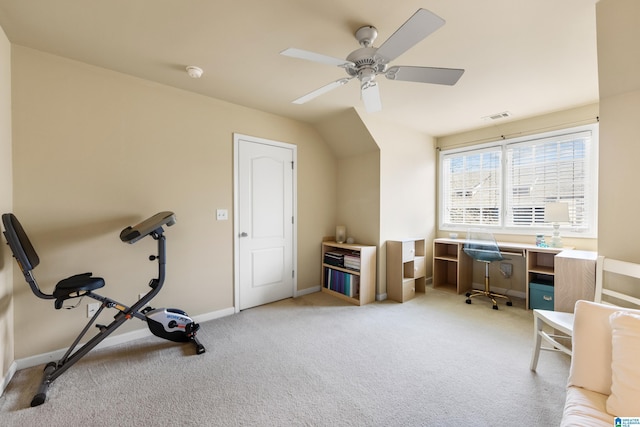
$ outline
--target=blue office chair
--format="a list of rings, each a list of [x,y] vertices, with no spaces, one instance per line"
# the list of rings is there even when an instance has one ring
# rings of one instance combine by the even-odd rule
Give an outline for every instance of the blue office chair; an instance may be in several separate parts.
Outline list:
[[[501,261],[505,259],[500,251],[493,234],[481,229],[470,229],[467,234],[467,239],[464,245],[463,250],[466,254],[475,260],[485,264],[484,290],[478,290],[474,289],[470,292],[466,293],[466,303],[471,305],[471,298],[482,296],[490,298],[493,303],[493,309],[498,310],[496,298],[507,299],[506,306],[512,306],[512,302],[507,295],[492,292],[490,288],[489,267],[490,263],[496,261]]]

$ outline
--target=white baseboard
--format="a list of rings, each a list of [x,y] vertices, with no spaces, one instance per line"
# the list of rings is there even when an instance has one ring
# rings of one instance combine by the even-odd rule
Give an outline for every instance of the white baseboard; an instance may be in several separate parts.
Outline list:
[[[2,380],[2,382],[0,385],[0,396],[2,396],[6,388],[10,382],[18,368],[17,369],[17,364],[14,360],[14,362],[12,362],[6,374]]]
[[[67,349],[61,349],[50,352],[19,359],[13,362],[12,366],[17,365],[8,379],[5,379],[6,384],[3,383],[3,390],[6,385],[11,379],[16,370],[23,369],[48,363],[52,361],[57,361],[63,357]],[[148,328],[144,328],[118,335],[110,336],[104,339],[100,344],[96,346],[96,349],[104,348],[141,339],[152,335]],[[230,315],[235,313],[233,307],[228,308],[192,317],[195,322],[201,323]]]
[[[234,307],[228,307],[228,308],[200,315],[194,316],[193,319],[195,322],[200,323],[224,317],[231,315],[235,313]]]
[[[300,290],[296,290],[294,297],[298,297],[309,294],[318,292],[322,291],[320,286],[315,286],[313,287],[307,288]]]

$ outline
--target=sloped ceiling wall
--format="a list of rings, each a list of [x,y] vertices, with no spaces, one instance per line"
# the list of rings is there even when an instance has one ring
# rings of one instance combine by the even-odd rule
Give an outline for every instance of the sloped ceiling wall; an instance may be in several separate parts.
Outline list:
[[[375,140],[369,132],[355,108],[349,108],[337,114],[330,116],[315,124],[315,127],[322,137],[332,149],[338,158],[350,157],[372,151],[380,150]]]

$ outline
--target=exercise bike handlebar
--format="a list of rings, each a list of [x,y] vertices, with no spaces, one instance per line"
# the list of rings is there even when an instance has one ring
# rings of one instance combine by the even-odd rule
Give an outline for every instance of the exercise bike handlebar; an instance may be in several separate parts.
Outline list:
[[[163,225],[172,226],[176,221],[175,215],[173,212],[165,211],[156,214],[149,218],[134,226],[130,226],[121,231],[120,238],[123,242],[132,244],[152,233],[160,230]]]
[[[158,213],[136,225],[125,228],[120,234],[120,238],[123,242],[132,244],[145,237],[150,234],[157,242],[157,255],[150,257],[150,260],[157,260],[158,264],[158,277],[151,280],[149,285],[152,289],[134,304],[129,309],[128,313],[136,313],[158,294],[164,283],[165,279],[166,249],[166,244],[163,227],[164,225],[171,226],[177,221],[173,212],[165,211]]]

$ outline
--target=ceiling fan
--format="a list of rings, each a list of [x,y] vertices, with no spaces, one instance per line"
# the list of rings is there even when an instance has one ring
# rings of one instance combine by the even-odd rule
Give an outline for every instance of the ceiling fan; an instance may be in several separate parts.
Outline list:
[[[303,104],[331,90],[347,83],[355,77],[360,81],[362,99],[368,112],[376,112],[382,108],[378,85],[375,79],[377,75],[383,74],[387,79],[414,82],[449,85],[454,85],[464,73],[464,69],[458,69],[410,66],[394,66],[388,67],[389,63],[445,24],[443,19],[426,9],[421,8],[413,15],[393,34],[378,48],[374,47],[373,43],[377,36],[377,29],[369,25],[361,27],[355,32],[355,36],[362,47],[350,53],[345,60],[317,53],[295,48],[289,48],[281,52],[281,55],[308,60],[330,65],[335,65],[345,69],[348,75],[292,101],[296,104]]]

